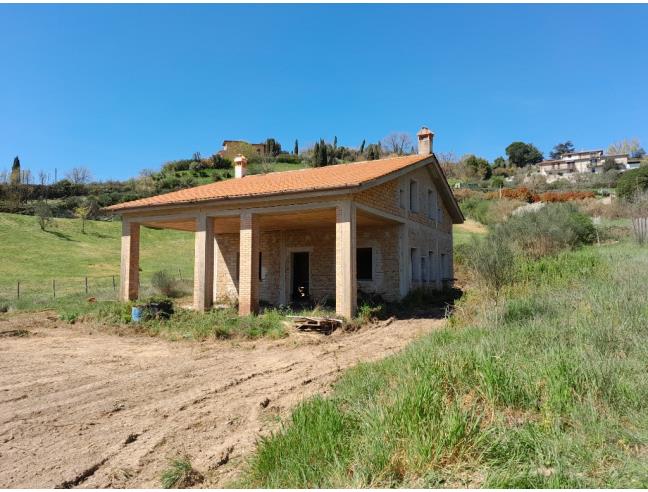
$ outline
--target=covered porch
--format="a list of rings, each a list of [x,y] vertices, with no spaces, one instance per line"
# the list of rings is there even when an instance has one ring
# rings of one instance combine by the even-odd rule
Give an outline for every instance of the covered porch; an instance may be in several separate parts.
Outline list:
[[[120,296],[123,301],[137,299],[139,292],[139,235],[141,226],[191,231],[195,235],[193,305],[195,310],[208,310],[216,302],[226,300],[238,302],[239,314],[245,315],[258,312],[260,301],[278,305],[288,305],[306,296],[317,302],[324,299],[334,300],[337,314],[350,319],[356,312],[358,285],[398,292],[403,290],[402,284],[405,248],[401,244],[407,235],[404,223],[393,217],[349,200],[340,201],[220,210],[201,209],[192,211],[154,215],[124,214],[122,229],[121,276]],[[359,249],[371,251],[361,257],[361,272],[372,271],[373,277],[363,273],[359,280],[356,260]]]

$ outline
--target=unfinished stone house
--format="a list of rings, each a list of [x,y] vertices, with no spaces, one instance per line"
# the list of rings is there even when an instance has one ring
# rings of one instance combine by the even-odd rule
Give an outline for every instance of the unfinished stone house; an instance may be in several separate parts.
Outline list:
[[[453,277],[452,226],[464,220],[432,149],[433,133],[424,127],[418,134],[418,154],[324,167],[246,176],[246,159],[240,155],[235,161],[236,178],[116,205],[108,209],[122,216],[121,299],[137,299],[139,282],[139,234],[141,226],[193,231],[195,235],[194,309],[205,310],[221,300],[237,301],[240,315],[256,312],[260,302],[278,305],[309,300],[316,302],[334,301],[338,315],[350,317],[355,313],[358,291],[380,294],[385,300],[397,300],[416,287],[440,288]]]

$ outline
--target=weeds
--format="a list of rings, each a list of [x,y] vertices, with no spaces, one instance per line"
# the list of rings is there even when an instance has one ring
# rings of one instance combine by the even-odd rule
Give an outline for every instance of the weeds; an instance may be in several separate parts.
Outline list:
[[[203,480],[203,476],[193,468],[189,458],[185,456],[182,456],[177,458],[170,460],[170,466],[162,473],[161,480],[161,485],[163,489],[180,488],[187,488],[199,483]]]

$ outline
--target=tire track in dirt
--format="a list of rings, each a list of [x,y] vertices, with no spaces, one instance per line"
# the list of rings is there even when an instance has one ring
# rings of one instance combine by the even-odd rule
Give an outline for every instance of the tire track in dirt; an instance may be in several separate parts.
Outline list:
[[[281,341],[227,342],[173,342],[142,336],[119,336],[87,322],[71,326],[48,318],[46,313],[4,316],[3,329],[29,329],[30,336],[3,338],[0,353],[0,487],[159,487],[159,475],[168,465],[168,459],[185,453],[205,478],[202,486],[219,487],[233,479],[260,437],[269,434],[299,401],[316,393],[326,393],[341,371],[362,361],[376,360],[398,351],[418,336],[442,325],[444,321],[431,319],[401,320],[369,327],[354,333],[337,332],[330,336],[296,333]]]

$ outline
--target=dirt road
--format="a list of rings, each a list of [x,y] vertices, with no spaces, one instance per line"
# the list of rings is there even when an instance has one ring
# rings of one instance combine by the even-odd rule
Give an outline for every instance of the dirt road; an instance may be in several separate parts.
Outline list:
[[[173,342],[142,336],[119,336],[85,323],[70,326],[44,314],[0,317],[0,487],[160,487],[160,474],[168,465],[168,459],[185,453],[206,479],[200,486],[220,487],[233,479],[258,438],[277,428],[279,418],[302,399],[318,392],[325,393],[341,371],[359,362],[378,359],[398,351],[416,337],[443,324],[441,320],[426,319],[401,321],[366,328],[354,333],[335,333],[328,337],[317,334],[295,334],[281,341],[233,342]],[[29,330],[29,336],[7,336],[9,330]]]

